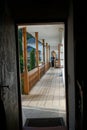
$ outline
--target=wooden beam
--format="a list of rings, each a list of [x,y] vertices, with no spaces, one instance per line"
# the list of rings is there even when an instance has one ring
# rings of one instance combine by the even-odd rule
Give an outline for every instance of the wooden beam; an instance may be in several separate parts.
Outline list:
[[[25,26],[22,30],[22,35],[23,33],[22,37],[23,36],[22,40],[23,38],[24,47],[23,45],[24,49],[23,48],[24,51],[24,93],[27,94],[29,93],[29,79],[27,65],[27,43],[26,32],[26,28]]]

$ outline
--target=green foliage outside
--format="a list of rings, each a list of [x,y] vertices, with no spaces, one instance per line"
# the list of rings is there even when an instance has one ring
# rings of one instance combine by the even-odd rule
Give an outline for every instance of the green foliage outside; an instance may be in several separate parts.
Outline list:
[[[23,57],[24,56],[20,55],[20,68],[22,74],[23,72]]]
[[[20,59],[19,58],[20,64],[20,73],[23,73],[23,56],[22,43],[22,29],[18,29],[18,37],[19,51],[19,55],[20,53],[19,57]],[[24,79],[21,78],[21,92],[23,95],[24,89]]]
[[[20,55],[19,59],[20,57],[20,70],[22,74],[23,70],[23,57],[22,44],[22,29],[18,29],[18,39],[19,47],[20,51],[19,49]]]
[[[30,33],[27,32],[27,40],[33,37]]]
[[[30,53],[30,70],[34,69],[35,67],[35,50],[33,48],[32,51]]]
[[[21,92],[23,95],[24,91],[24,79],[21,79]]]
[[[19,55],[20,53],[19,57],[20,59],[19,58],[20,64],[20,73],[23,73],[24,66],[23,55],[22,42],[22,29],[18,29],[18,37],[19,51]],[[33,48],[32,51],[30,53],[30,61],[27,62],[29,62],[27,66],[28,67],[28,71],[31,70],[35,68],[35,51]],[[21,92],[23,95],[24,91],[24,80],[25,79],[21,78]],[[27,40],[33,36],[28,33],[27,34]]]
[[[30,67],[29,62],[27,66],[28,71],[30,71]]]

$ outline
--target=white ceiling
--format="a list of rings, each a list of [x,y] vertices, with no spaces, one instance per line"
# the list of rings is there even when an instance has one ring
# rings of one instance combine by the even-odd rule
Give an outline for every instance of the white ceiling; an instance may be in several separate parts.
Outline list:
[[[38,38],[42,43],[42,39],[45,39],[45,43],[47,43],[51,46],[55,46],[59,44],[57,43],[62,43],[63,40],[64,42],[64,24],[51,24],[53,25],[50,24],[46,25],[31,25],[23,26],[19,26],[19,28],[26,27],[27,28],[27,32],[31,33],[35,38],[35,32],[38,32]]]

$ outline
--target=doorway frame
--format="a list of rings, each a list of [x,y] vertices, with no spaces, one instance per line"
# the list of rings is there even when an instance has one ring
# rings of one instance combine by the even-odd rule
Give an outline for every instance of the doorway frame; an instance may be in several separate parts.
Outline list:
[[[21,89],[20,84],[20,71],[19,56],[19,51],[18,36],[18,26],[21,25],[27,25],[25,26],[30,25],[53,25],[63,23],[64,25],[64,61],[65,67],[64,65],[65,69],[64,68],[65,72],[65,93],[66,97],[65,95],[66,99],[66,122],[67,130],[69,130],[69,111],[68,106],[69,108],[68,99],[68,73],[67,69],[68,71],[67,67],[68,69],[67,62],[67,40],[68,42],[67,37],[67,21],[65,20],[59,20],[55,21],[55,22],[51,20],[52,21],[44,20],[46,21],[42,20],[44,21],[33,20],[35,21],[30,20],[30,22],[22,22],[16,21],[15,25],[15,29],[16,43],[16,53],[17,67],[17,76],[18,90],[18,98],[19,112],[19,124],[20,130],[24,129],[23,128],[22,114],[22,110],[21,97],[21,92],[20,87]]]

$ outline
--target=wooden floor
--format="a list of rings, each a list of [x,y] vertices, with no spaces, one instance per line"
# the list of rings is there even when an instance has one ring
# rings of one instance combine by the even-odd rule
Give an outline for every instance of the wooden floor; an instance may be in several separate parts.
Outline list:
[[[64,77],[63,74],[63,69],[61,68],[62,69],[54,68],[50,68],[40,80],[32,89],[29,94],[30,95],[24,95],[20,96],[22,97],[22,105],[23,119],[23,123],[26,118],[39,118],[44,117],[42,118],[47,117],[63,117],[66,124],[66,109],[65,92],[65,87],[63,77]]]

